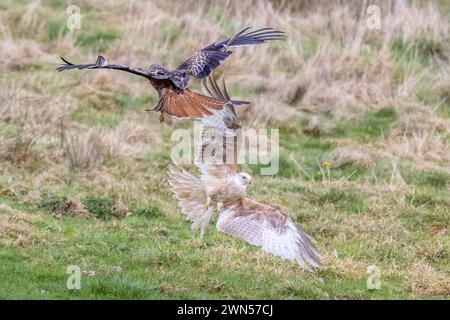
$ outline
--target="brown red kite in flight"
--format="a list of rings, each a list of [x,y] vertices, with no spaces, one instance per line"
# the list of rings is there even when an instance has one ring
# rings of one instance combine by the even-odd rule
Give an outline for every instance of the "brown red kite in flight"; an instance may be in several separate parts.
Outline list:
[[[263,250],[285,259],[297,262],[301,268],[310,270],[309,266],[321,268],[320,254],[313,244],[313,238],[282,211],[271,206],[259,203],[246,196],[246,187],[251,184],[252,179],[249,174],[237,171],[236,155],[238,140],[240,126],[232,104],[227,102],[223,109],[214,111],[212,116],[202,118],[202,139],[196,164],[202,174],[200,178],[176,166],[171,166],[169,173],[169,182],[175,197],[179,200],[179,204],[183,213],[193,222],[192,229],[200,228],[202,238],[214,213],[218,211],[219,215],[216,226],[218,230],[243,239],[251,244],[262,247]],[[206,91],[216,97],[226,100],[230,100],[224,85],[220,88],[214,81],[208,78],[209,82],[204,82]],[[221,163],[216,161],[216,154],[227,161]],[[227,154],[228,160],[223,156]],[[220,139],[225,137],[231,139]]]
[[[187,88],[190,75],[198,79],[202,79],[208,76],[214,68],[218,67],[222,61],[232,54],[229,48],[259,44],[272,40],[282,39],[285,37],[283,32],[270,28],[264,28],[256,30],[252,32],[246,32],[250,28],[246,28],[231,38],[226,40],[216,42],[195,53],[175,70],[171,71],[167,70],[164,66],[157,64],[151,64],[148,70],[120,64],[110,64],[103,56],[98,56],[96,63],[75,65],[62,58],[65,64],[57,68],[59,72],[72,69],[114,69],[124,71],[147,78],[155,89],[158,91],[160,98],[158,103],[153,110],[161,112],[160,120],[163,121],[165,113],[178,118],[190,117],[199,118],[206,116],[212,115],[211,110],[216,110],[221,109],[226,101],[213,97],[208,97],[191,91]],[[232,101],[236,105],[247,103],[243,101]]]

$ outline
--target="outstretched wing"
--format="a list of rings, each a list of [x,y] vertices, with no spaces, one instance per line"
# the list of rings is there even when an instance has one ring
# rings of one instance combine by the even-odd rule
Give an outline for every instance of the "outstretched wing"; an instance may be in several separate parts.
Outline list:
[[[237,158],[241,135],[241,127],[235,112],[234,104],[243,104],[247,102],[243,101],[237,101],[231,100],[227,92],[224,80],[220,88],[213,76],[209,76],[206,80],[202,81],[204,92],[212,96],[229,102],[225,104],[223,108],[219,110],[214,110],[212,115],[201,119],[201,139],[195,164],[200,170],[202,174],[202,179],[206,180],[211,177],[222,178],[237,173]]]
[[[301,268],[310,270],[310,266],[318,268],[322,267],[320,262],[321,256],[313,244],[314,240],[308,233],[299,226],[294,223],[291,218],[286,215],[281,211],[270,206],[264,205],[249,198],[243,198],[231,206],[223,209],[216,224],[218,230],[243,239],[251,244],[262,247],[263,250],[287,260],[296,261]]]
[[[231,38],[222,41],[216,42],[195,53],[178,67],[177,70],[182,70],[186,71],[191,75],[199,79],[205,78],[210,74],[212,70],[218,67],[220,63],[233,53],[227,49],[234,47],[253,45],[265,43],[271,40],[279,40],[285,38],[284,32],[276,30],[272,28],[263,28],[250,32],[246,31],[251,28],[246,28]]]
[[[169,182],[172,191],[175,197],[179,202],[179,205],[182,211],[192,223],[192,231],[200,227],[201,229],[201,238],[204,234],[205,233],[210,220],[214,212],[214,208],[210,208],[205,212],[204,207],[203,207],[207,197],[205,185],[203,183],[199,178],[184,170],[183,170],[176,166],[169,166]]]
[[[65,70],[78,69],[80,70],[85,69],[112,69],[119,70],[142,76],[149,79],[153,78],[144,70],[140,68],[131,67],[126,65],[118,64],[110,64],[103,56],[99,55],[95,63],[89,64],[82,64],[76,65],[72,63],[61,57],[62,61],[66,64],[60,66],[56,69],[59,73]]]

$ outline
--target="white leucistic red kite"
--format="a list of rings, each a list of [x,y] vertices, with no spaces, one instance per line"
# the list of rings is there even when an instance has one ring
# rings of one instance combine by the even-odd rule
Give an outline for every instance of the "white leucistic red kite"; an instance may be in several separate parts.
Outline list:
[[[219,215],[216,226],[219,231],[241,238],[254,245],[259,246],[264,250],[282,258],[297,262],[302,269],[321,268],[320,254],[313,244],[314,240],[309,234],[282,211],[269,205],[262,204],[246,196],[246,189],[252,182],[251,176],[247,173],[237,171],[237,156],[240,127],[233,105],[223,82],[220,88],[213,78],[209,77],[203,83],[206,94],[228,101],[222,109],[214,111],[213,115],[201,119],[202,129],[200,149],[195,163],[201,173],[200,178],[176,166],[171,166],[169,170],[169,182],[174,195],[177,199],[182,211],[192,223],[192,229],[200,228],[200,234],[203,238],[212,217],[216,211]]]

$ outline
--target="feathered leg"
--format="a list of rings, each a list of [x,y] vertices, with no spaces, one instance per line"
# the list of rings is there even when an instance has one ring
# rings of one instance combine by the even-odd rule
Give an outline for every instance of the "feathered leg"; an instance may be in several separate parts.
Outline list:
[[[220,214],[223,207],[223,203],[222,202],[218,202],[216,206],[216,208],[215,212],[218,214]]]
[[[208,210],[211,203],[211,198],[208,194],[207,199],[204,205],[203,206],[203,210],[206,211]]]

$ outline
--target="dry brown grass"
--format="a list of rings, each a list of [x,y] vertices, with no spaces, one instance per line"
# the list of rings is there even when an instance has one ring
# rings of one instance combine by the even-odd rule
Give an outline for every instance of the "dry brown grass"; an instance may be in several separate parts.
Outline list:
[[[146,81],[126,74],[97,71],[56,73],[60,55],[79,63],[94,61],[99,52],[111,61],[145,67],[157,61],[174,68],[192,51],[248,26],[280,28],[288,34],[287,40],[257,47],[240,49],[217,70],[217,76],[224,75],[233,96],[253,101],[251,106],[237,110],[245,126],[279,128],[287,146],[280,153],[291,167],[292,175],[260,178],[252,192],[260,200],[279,205],[318,237],[328,270],[317,277],[365,280],[367,266],[380,259],[384,276],[403,285],[392,290],[416,297],[449,295],[448,271],[442,261],[448,256],[448,227],[443,213],[449,203],[444,200],[412,204],[414,197],[435,192],[414,181],[415,174],[450,173],[450,117],[449,16],[432,2],[403,1],[394,9],[391,1],[365,1],[382,5],[382,30],[368,30],[361,14],[364,3],[360,1],[262,1],[164,1],[80,0],[75,2],[83,9],[82,30],[64,31],[65,5],[53,9],[44,1],[34,1],[0,12],[0,176],[0,203],[5,199],[39,212],[33,214],[23,213],[5,204],[0,205],[0,241],[8,246],[33,246],[35,218],[42,217],[59,232],[46,231],[70,249],[72,239],[62,233],[66,217],[90,216],[80,201],[85,195],[109,196],[115,200],[114,214],[122,217],[136,208],[161,207],[165,217],[107,223],[97,221],[82,226],[80,232],[99,238],[97,232],[110,235],[123,231],[131,240],[143,239],[142,250],[157,237],[159,246],[167,237],[171,242],[167,259],[193,265],[198,257],[200,276],[208,281],[211,270],[254,270],[262,282],[267,275],[285,278],[275,289],[297,285],[299,277],[297,267],[234,240],[219,237],[191,252],[181,246],[178,238],[190,240],[179,222],[179,212],[167,188],[165,172],[171,144],[170,136],[174,128],[192,124],[176,122],[160,125],[156,114],[144,112],[158,99]],[[361,124],[365,117],[385,108],[394,110],[396,117],[383,132],[364,137],[335,133],[335,128]],[[171,266],[163,265],[149,272],[145,264],[147,274],[165,274],[179,284],[168,281],[156,285],[164,296],[175,296],[192,289]],[[68,195],[50,216],[35,208],[42,202],[44,192]],[[240,297],[230,282],[213,280],[212,289],[218,296]],[[354,292],[348,296],[331,288],[315,286],[317,298],[360,297]],[[107,42],[101,50],[97,48],[96,31],[118,33],[118,38]],[[360,200],[367,210],[346,212],[344,206]],[[334,163],[329,178],[321,165],[322,160]],[[94,36],[91,44],[81,46],[79,36]],[[337,198],[321,202],[312,201],[334,193]],[[450,186],[449,182],[438,190],[442,198]],[[352,171],[359,169],[363,172],[357,179]],[[298,142],[301,150],[291,150]],[[205,290],[200,284],[192,290]],[[198,90],[198,83],[193,81],[193,89]],[[104,240],[96,243],[103,249]]]
[[[368,168],[373,165],[373,160],[368,150],[363,149],[357,146],[345,146],[347,147],[338,148],[334,150],[323,158],[331,162],[333,167],[337,168],[344,165],[349,164],[358,167],[363,167]]]
[[[34,237],[33,230],[33,223],[39,222],[39,218],[30,215],[19,211],[12,208],[4,204],[0,204],[0,240],[3,245],[12,246],[25,247],[31,245],[33,242]]]

